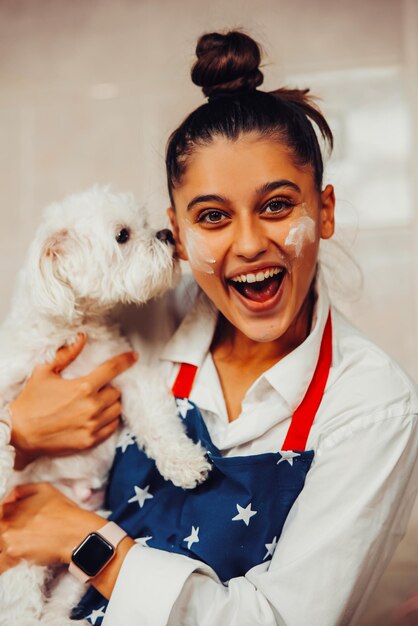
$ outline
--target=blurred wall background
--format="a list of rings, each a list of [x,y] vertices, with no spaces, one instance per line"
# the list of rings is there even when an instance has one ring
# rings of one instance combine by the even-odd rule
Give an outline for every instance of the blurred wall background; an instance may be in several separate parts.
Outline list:
[[[44,205],[71,192],[99,182],[134,191],[150,209],[155,227],[164,226],[167,201],[164,172],[164,148],[169,133],[193,107],[204,101],[188,77],[197,37],[206,30],[242,27],[264,45],[265,90],[285,84],[298,87],[309,86],[316,93],[336,135],[336,150],[328,164],[327,179],[337,187],[339,238],[363,272],[364,286],[359,290],[359,274],[352,260],[336,246],[324,251],[325,259],[336,271],[334,298],[347,314],[418,381],[418,0],[256,0],[204,0],[0,0],[0,269],[0,319],[6,314],[17,271]],[[371,601],[363,626],[392,624],[391,610],[418,585],[418,510],[414,513],[407,535]]]

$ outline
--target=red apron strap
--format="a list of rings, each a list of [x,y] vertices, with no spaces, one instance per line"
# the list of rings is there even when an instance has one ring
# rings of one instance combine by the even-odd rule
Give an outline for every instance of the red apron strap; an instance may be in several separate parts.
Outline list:
[[[194,365],[186,363],[182,363],[172,388],[172,393],[174,397],[181,398],[189,398],[190,393],[192,388],[195,376],[198,368]]]
[[[281,449],[304,451],[310,430],[323,396],[332,361],[332,330],[331,313],[329,313],[322,338],[318,362],[312,379],[304,398],[299,406],[295,411],[285,440]],[[180,398],[189,398],[197,370],[197,366],[182,362],[172,389],[173,396]]]
[[[281,450],[293,450],[304,451],[311,427],[322,399],[332,362],[332,332],[331,311],[327,319],[321,343],[320,352],[317,365],[312,379],[305,396],[299,406],[295,411],[286,437]]]

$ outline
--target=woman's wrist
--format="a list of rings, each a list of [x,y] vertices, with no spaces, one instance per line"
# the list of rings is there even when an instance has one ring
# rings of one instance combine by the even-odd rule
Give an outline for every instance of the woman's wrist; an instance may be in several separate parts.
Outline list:
[[[124,560],[129,550],[135,545],[135,541],[131,537],[127,536],[118,544],[115,555],[111,560],[103,569],[102,571],[89,581],[93,587],[107,599],[109,599],[111,595]]]
[[[25,439],[20,432],[17,426],[19,421],[17,418],[18,408],[14,402],[9,403],[8,410],[10,421],[10,430],[11,428],[10,442],[15,450],[15,462],[14,469],[20,471],[24,469],[28,465],[36,458],[36,454],[34,450],[29,450],[29,447]]]
[[[96,576],[90,579],[90,584],[105,597],[109,599],[126,555],[135,542],[131,537],[125,536],[117,547],[114,556]],[[61,558],[62,562],[69,564],[71,560],[71,556],[73,551],[90,533],[98,531],[106,524],[105,520],[96,514],[82,510],[78,520],[74,520],[71,533],[67,536]]]
[[[106,520],[97,514],[80,508],[75,516],[71,516],[71,526],[64,533],[62,544],[62,550],[60,556],[60,561],[68,565],[71,561],[71,557],[74,550],[90,533],[97,531],[106,524]]]

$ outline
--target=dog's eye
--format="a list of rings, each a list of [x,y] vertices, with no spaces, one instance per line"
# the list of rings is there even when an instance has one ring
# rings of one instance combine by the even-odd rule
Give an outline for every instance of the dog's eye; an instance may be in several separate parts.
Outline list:
[[[129,240],[130,236],[130,231],[126,228],[122,228],[116,236],[115,238],[118,244],[123,244],[127,242]]]

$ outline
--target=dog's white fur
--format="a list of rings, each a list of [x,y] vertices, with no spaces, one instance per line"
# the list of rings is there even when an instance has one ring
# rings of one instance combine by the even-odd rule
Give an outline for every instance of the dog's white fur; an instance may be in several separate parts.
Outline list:
[[[43,481],[51,482],[82,506],[98,508],[97,495],[105,483],[113,458],[118,432],[95,448],[65,457],[38,459],[21,472],[13,471],[14,451],[10,443],[10,427],[4,407],[17,395],[36,364],[52,360],[57,349],[64,344],[74,341],[78,332],[87,333],[87,343],[79,357],[63,371],[62,376],[73,378],[85,375],[105,360],[131,348],[110,315],[117,304],[130,302],[143,303],[161,294],[173,285],[178,271],[171,244],[159,241],[149,227],[145,216],[130,194],[113,193],[109,188],[94,187],[48,207],[30,249],[26,265],[20,273],[11,311],[0,331],[0,394],[2,411],[0,415],[0,499],[15,484]],[[122,391],[123,415],[129,429],[150,457],[154,458],[162,475],[181,487],[190,488],[204,480],[210,467],[205,457],[203,448],[187,438],[172,397],[162,386],[158,372],[145,371],[140,362],[113,381]],[[68,619],[70,608],[75,605],[83,592],[83,586],[69,574],[62,572],[54,578],[53,593],[45,605],[45,583],[51,576],[51,568],[30,566],[24,562],[0,576],[0,626],[32,626],[40,623],[55,626],[78,623]],[[123,227],[130,231],[130,239],[119,245],[114,238]]]

